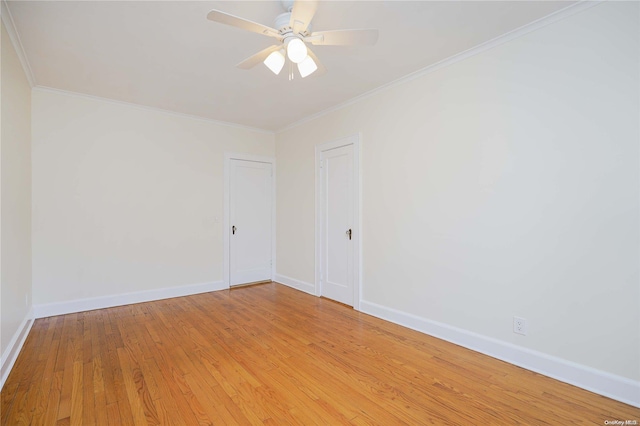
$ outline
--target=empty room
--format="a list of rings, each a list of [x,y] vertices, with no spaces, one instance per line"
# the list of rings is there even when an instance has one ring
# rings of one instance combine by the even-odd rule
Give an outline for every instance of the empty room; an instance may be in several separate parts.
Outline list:
[[[0,425],[183,425],[290,424],[465,425],[558,424],[637,425],[640,421],[640,1],[275,1],[1,1],[0,244]]]

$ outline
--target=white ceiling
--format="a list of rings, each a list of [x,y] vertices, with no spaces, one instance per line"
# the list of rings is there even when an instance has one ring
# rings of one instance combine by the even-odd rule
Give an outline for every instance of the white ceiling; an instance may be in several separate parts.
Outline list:
[[[276,130],[504,34],[570,5],[565,1],[321,1],[312,23],[314,30],[377,28],[380,34],[377,46],[367,47],[314,46],[313,50],[329,71],[323,75],[288,81],[286,71],[275,77],[262,63],[248,71],[235,68],[236,64],[273,43],[273,39],[209,21],[205,17],[214,8],[270,26],[277,15],[283,11],[279,1],[9,1],[8,6],[36,85],[101,97],[267,130]]]

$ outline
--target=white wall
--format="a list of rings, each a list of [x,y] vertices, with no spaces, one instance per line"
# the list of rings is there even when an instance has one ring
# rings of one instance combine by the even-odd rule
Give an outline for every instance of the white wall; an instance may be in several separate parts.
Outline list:
[[[274,135],[108,101],[39,89],[33,90],[33,276],[34,304],[39,305],[220,281],[223,277],[223,158],[225,152],[239,152],[269,156],[274,156]]]
[[[637,2],[607,2],[484,52],[277,134],[277,273],[308,283],[314,283],[314,145],[362,132],[363,300],[406,314],[413,315],[636,381],[640,380],[639,173],[639,11]],[[525,337],[512,332],[512,316],[527,318],[530,332]]]
[[[11,359],[15,354],[8,353],[18,349],[13,347],[24,329],[25,320],[30,319],[31,297],[31,127],[31,88],[11,42],[3,21],[1,40],[1,96],[0,169],[0,300],[0,348],[2,355],[2,372],[0,380],[4,380],[7,367],[4,362],[12,363]]]

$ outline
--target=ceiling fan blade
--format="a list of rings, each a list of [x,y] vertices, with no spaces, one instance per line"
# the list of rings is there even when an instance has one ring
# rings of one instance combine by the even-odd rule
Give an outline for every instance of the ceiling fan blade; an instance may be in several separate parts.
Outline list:
[[[273,45],[255,54],[236,65],[237,68],[244,69],[249,69],[262,62],[273,52],[278,50],[283,47],[280,45]]]
[[[261,24],[214,9],[207,14],[207,19],[216,22],[232,26],[253,32],[281,39],[279,31]]]
[[[295,0],[291,14],[290,21],[290,26],[293,30],[294,33],[301,33],[306,31],[312,19],[316,12],[317,6],[317,0]]]
[[[308,54],[313,60],[318,68],[313,74],[315,76],[319,76],[327,72],[327,71],[326,67],[322,64],[314,53],[311,49],[308,49]]]
[[[325,31],[313,32],[310,36],[305,38],[305,41],[312,43],[314,45],[375,45],[378,39],[378,29],[354,29],[352,30],[343,30]]]

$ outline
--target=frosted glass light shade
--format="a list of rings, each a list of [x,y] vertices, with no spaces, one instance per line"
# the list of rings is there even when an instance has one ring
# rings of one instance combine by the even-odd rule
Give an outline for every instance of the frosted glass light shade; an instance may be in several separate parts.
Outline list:
[[[264,63],[274,74],[278,75],[282,69],[285,63],[285,58],[283,54],[279,51],[275,51],[270,54],[264,61]]]
[[[298,69],[302,78],[303,78],[311,74],[317,70],[317,65],[313,59],[312,60],[311,56],[307,56],[303,61],[298,64]]]
[[[287,55],[290,60],[295,63],[299,63],[303,61],[307,56],[307,48],[305,44],[302,40],[297,38],[293,38],[287,45]]]

